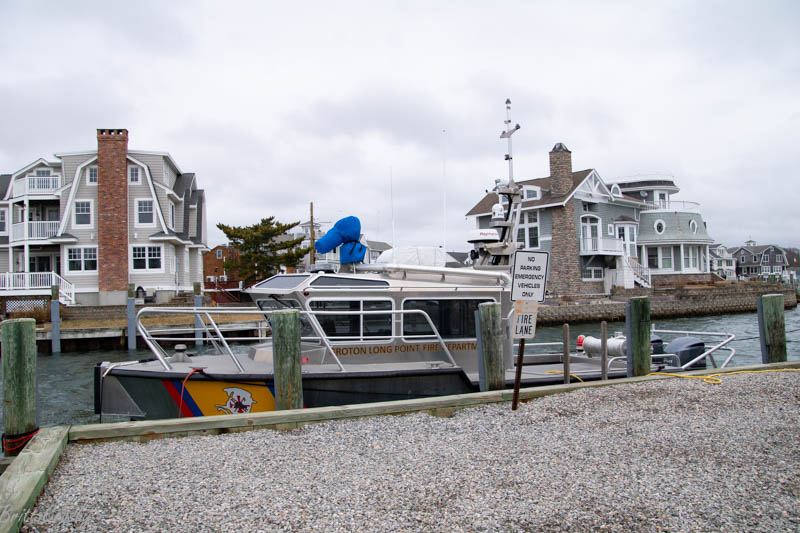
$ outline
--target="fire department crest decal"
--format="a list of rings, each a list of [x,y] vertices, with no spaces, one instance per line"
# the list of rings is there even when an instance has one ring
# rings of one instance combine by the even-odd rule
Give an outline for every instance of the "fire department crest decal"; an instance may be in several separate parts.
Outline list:
[[[216,405],[218,411],[222,411],[228,414],[235,414],[250,413],[253,404],[257,403],[252,397],[251,393],[243,389],[234,387],[222,389],[228,396],[227,400],[224,405]]]

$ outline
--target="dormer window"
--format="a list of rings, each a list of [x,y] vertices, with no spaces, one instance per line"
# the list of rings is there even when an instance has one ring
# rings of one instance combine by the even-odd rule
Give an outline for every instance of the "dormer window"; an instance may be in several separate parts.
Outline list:
[[[662,220],[657,220],[654,224],[654,229],[656,233],[660,235],[664,233],[666,226],[665,227],[665,222]]]
[[[539,187],[529,186],[525,186],[523,189],[523,198],[526,200],[535,200],[541,198],[541,190]]]
[[[50,174],[50,169],[37,169],[35,172],[35,176],[38,177],[48,177],[52,174]]]
[[[622,195],[620,187],[616,184],[613,184],[611,188],[611,194],[614,196],[621,197]]]
[[[690,231],[695,234],[697,233],[697,224],[695,220],[691,220],[689,224]]]

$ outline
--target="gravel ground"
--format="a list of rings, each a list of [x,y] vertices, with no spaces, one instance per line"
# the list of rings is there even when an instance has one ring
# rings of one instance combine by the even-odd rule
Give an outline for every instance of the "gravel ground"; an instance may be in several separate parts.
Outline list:
[[[800,531],[800,372],[724,376],[722,385],[709,385],[693,379],[676,379],[592,389],[535,399],[511,413],[509,404],[462,410],[449,419],[418,414],[311,425],[291,432],[257,431],[217,436],[159,440],[143,444],[122,442],[69,446],[22,531],[456,531]]]

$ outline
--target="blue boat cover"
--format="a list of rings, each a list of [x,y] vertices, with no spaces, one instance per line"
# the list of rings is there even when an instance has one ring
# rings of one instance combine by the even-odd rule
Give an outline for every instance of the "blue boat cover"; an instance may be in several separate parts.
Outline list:
[[[359,219],[353,215],[339,220],[334,224],[333,228],[322,237],[316,241],[314,246],[316,251],[323,254],[328,252],[341,245],[340,254],[340,263],[345,264],[363,261],[366,251],[366,247],[359,242],[361,231],[361,227]]]

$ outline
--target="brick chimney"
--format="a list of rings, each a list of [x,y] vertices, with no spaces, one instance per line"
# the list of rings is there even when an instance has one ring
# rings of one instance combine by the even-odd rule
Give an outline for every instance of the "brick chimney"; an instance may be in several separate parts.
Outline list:
[[[99,305],[124,304],[127,295],[128,273],[128,204],[127,169],[128,131],[124,129],[97,129],[98,150],[97,221],[98,247],[98,271]]]
[[[572,168],[571,153],[563,143],[557,143],[550,153],[550,170],[551,192],[554,197],[563,196],[567,194],[571,189],[573,185],[572,176]]]

